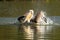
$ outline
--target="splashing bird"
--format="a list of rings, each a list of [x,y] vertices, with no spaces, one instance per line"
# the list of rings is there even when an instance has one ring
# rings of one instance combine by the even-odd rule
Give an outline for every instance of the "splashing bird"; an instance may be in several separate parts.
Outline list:
[[[44,13],[46,13],[44,11],[40,11],[40,12],[36,14],[35,18],[32,20],[31,21],[38,24],[43,23],[47,23],[47,21],[46,17]]]
[[[24,15],[19,17],[18,20],[19,22],[23,23],[27,22],[30,23],[30,21],[33,17],[34,13],[34,10],[29,10],[29,12],[24,14]]]

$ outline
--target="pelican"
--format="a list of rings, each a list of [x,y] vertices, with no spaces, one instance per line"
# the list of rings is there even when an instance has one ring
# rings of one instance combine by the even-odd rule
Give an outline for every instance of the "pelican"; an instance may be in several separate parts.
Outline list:
[[[47,20],[45,14],[44,13],[46,12],[40,11],[41,12],[37,13],[35,17],[33,18],[35,19],[30,20],[33,22],[38,24],[43,23],[47,23]]]
[[[18,20],[18,21],[23,23],[27,22],[30,23],[30,21],[33,17],[34,13],[34,10],[29,10],[29,12],[24,14],[24,15],[19,17]]]

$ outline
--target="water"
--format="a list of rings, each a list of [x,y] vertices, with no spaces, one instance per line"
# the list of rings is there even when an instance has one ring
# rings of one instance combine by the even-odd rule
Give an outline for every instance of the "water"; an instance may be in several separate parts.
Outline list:
[[[42,0],[37,0],[39,1],[12,1],[6,2],[6,1],[4,2],[0,2],[0,40],[60,40],[60,1],[58,0],[44,0],[46,1]],[[32,24],[34,25],[30,24],[19,24],[17,20],[18,16],[24,15],[23,14],[27,11],[31,9],[33,9],[35,11],[35,15],[38,11],[42,10],[47,12],[47,16],[52,20],[53,20],[54,23],[50,25],[51,24],[47,25],[36,25]]]
[[[59,30],[60,32],[60,25],[57,25],[60,24],[60,16],[49,16],[49,18],[53,21],[55,21],[53,22],[57,24],[48,25],[37,25],[29,24],[31,25],[27,24],[26,25],[24,24],[18,24],[17,21],[17,17],[15,18],[0,18],[0,40],[60,40],[60,35],[59,37],[60,33]],[[2,21],[1,22],[1,20],[2,20]]]
[[[60,32],[60,26],[41,26],[35,25],[37,26],[29,25],[0,25],[0,40],[60,40],[60,35],[59,37],[60,33],[59,30]]]
[[[7,18],[3,17],[0,17],[0,25],[11,24],[20,24],[18,20],[17,19],[18,17],[13,18],[15,17],[12,18],[8,17]],[[60,21],[59,23],[60,19],[60,16],[48,16],[47,19],[47,24],[58,25],[60,25]],[[43,23],[43,25],[44,25],[44,24]]]

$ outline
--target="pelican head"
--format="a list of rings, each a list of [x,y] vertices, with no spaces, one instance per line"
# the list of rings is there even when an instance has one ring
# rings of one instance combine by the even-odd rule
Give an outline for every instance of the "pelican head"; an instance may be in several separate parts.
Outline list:
[[[30,13],[34,14],[34,10],[29,10],[29,12],[32,12]]]
[[[45,13],[47,13],[41,10],[41,12],[40,13],[42,17],[45,17]]]

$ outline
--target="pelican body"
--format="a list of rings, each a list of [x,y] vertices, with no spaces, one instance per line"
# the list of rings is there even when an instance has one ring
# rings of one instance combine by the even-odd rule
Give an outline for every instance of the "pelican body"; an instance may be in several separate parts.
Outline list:
[[[28,24],[33,17],[34,11],[33,10],[29,10],[29,12],[24,14],[24,15],[19,17],[18,20],[19,22],[23,23],[28,22]]]
[[[35,17],[33,18],[35,19],[30,20],[33,22],[39,24],[43,23],[47,23],[47,21],[46,16],[45,16],[43,11],[39,11],[41,12],[37,13]]]

